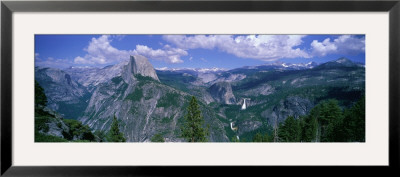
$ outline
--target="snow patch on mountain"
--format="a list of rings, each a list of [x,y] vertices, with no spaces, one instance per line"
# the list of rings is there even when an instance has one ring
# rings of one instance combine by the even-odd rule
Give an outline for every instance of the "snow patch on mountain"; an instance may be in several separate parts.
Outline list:
[[[227,69],[221,68],[215,68],[217,67],[209,68],[174,68],[162,67],[160,68],[155,68],[155,70],[164,71],[191,71],[203,73],[214,72],[218,72],[227,71]]]
[[[128,61],[125,61],[118,64],[110,66],[107,66],[103,68],[91,68],[75,67],[71,67],[65,70],[66,73],[70,74],[72,78],[82,85],[88,88],[89,91],[93,91],[94,87],[102,83],[104,83],[115,77],[120,76],[123,66],[128,64]]]

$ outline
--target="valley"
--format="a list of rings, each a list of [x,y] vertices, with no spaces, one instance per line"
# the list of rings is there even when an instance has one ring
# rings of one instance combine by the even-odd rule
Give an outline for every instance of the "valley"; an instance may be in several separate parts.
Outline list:
[[[288,117],[293,117],[294,121],[310,121],[306,117],[311,117],[316,108],[330,100],[334,100],[340,110],[345,114],[347,110],[351,110],[365,95],[365,66],[354,62],[346,58],[342,58],[319,64],[312,62],[304,64],[276,63],[254,66],[246,66],[229,70],[216,68],[182,68],[178,69],[160,68],[154,68],[145,56],[136,55],[121,63],[101,68],[76,68],[59,69],[43,67],[35,67],[35,80],[43,89],[48,101],[45,109],[51,111],[58,117],[56,122],[47,120],[47,124],[51,127],[56,127],[57,121],[60,128],[52,128],[47,132],[38,126],[38,132],[66,139],[64,132],[71,128],[61,120],[72,120],[81,123],[81,127],[88,126],[84,131],[90,130],[94,137],[88,141],[97,141],[112,128],[114,115],[119,123],[119,129],[125,137],[127,142],[151,142],[154,136],[160,137],[166,142],[185,142],[181,135],[181,129],[188,106],[192,97],[197,98],[200,111],[204,119],[204,127],[208,127],[209,134],[207,138],[211,142],[254,142],[260,134],[275,138],[264,141],[284,141],[277,134],[278,129],[285,129],[284,125],[290,126]],[[75,140],[87,135],[83,133],[75,136]],[[317,138],[311,141],[321,141]],[[323,123],[320,128],[325,129]],[[313,135],[319,134],[317,130]]]

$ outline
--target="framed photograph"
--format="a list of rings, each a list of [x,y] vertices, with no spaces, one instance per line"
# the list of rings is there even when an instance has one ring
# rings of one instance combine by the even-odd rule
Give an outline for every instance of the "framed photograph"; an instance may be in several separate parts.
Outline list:
[[[353,173],[396,172],[399,166],[399,105],[399,28],[400,2],[394,1],[1,1],[1,176],[89,176],[180,175],[190,172],[206,175],[210,169],[222,174],[236,174],[237,170],[258,172],[279,170],[283,173],[296,171],[281,169],[286,168],[307,171],[311,167],[323,169],[346,169]],[[333,174],[340,174],[342,170],[331,170]]]

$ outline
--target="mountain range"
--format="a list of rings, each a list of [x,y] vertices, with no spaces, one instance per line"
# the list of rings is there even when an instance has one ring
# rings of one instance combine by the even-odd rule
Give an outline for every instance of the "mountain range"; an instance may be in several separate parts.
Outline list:
[[[102,68],[73,68],[62,69],[35,67],[35,80],[43,87],[48,100],[48,108],[60,113],[64,118],[78,120],[84,125],[88,125],[92,131],[109,131],[114,114],[120,122],[120,128],[128,142],[149,142],[154,135],[161,134],[168,142],[180,142],[184,140],[180,137],[180,126],[191,96],[196,96],[199,101],[201,111],[210,132],[209,140],[215,142],[227,142],[235,138],[244,138],[251,139],[255,133],[270,131],[289,116],[299,117],[308,113],[320,101],[333,98],[338,100],[342,107],[349,107],[365,94],[365,66],[354,62],[346,58],[340,58],[336,60],[319,64],[312,62],[304,64],[276,63],[254,66],[247,66],[235,69],[207,68],[183,68],[179,69],[167,68],[154,69],[150,62],[145,57],[137,55],[124,62]]]

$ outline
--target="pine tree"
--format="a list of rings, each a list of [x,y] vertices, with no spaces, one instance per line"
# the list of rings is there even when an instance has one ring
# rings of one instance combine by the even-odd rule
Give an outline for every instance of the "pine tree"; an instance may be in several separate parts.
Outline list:
[[[267,133],[265,133],[263,137],[263,142],[272,142],[273,141],[271,136]]]
[[[151,138],[151,142],[165,142],[164,137],[163,138],[162,134],[156,134]]]
[[[35,107],[41,107],[39,106],[45,107],[47,104],[47,98],[44,92],[44,90],[36,80],[35,81]]]
[[[285,142],[299,142],[301,137],[301,132],[300,121],[296,119],[292,116],[289,116],[285,121],[284,123],[280,125],[279,129],[279,133],[278,133],[281,140]]]
[[[101,142],[106,142],[107,140],[107,136],[105,132],[101,130],[96,130],[94,133],[94,135],[96,139],[96,141]]]
[[[365,142],[365,98],[362,98],[354,105],[349,109],[345,111],[344,115],[343,124],[343,125],[346,129],[347,141],[352,141]]]
[[[320,133],[319,132],[320,127],[319,129],[318,119],[316,117],[312,117],[310,121],[310,134],[309,132],[310,141],[317,142],[318,142],[320,138],[319,137]]]
[[[306,129],[306,122],[307,116],[300,116],[299,119],[300,136],[299,138],[300,142],[303,142],[306,136],[305,127]]]
[[[189,142],[206,142],[208,138],[205,138],[209,135],[208,130],[208,128],[203,128],[204,119],[202,115],[201,114],[200,108],[197,102],[197,100],[193,95],[192,98],[187,109],[187,113],[184,117],[185,121],[182,127],[181,126],[182,137],[186,139]]]
[[[341,141],[343,134],[337,131],[344,129],[340,126],[342,125],[343,114],[341,109],[338,104],[338,100],[327,100],[329,101],[323,103],[322,116],[321,115],[322,123],[322,128],[321,141],[324,142],[330,142]]]
[[[126,140],[123,134],[123,133],[120,132],[119,127],[118,121],[115,115],[115,113],[113,119],[109,133],[109,141],[112,142],[125,142]]]
[[[307,116],[303,118],[304,122],[299,123],[301,124],[302,134],[301,141],[310,142],[310,141],[315,142],[349,142],[347,141],[354,142],[352,141],[365,142],[365,98],[360,100],[349,109],[348,109],[343,112],[340,107],[337,100],[331,100],[323,101],[314,107]],[[285,135],[286,131],[281,133]],[[285,130],[285,126],[281,128]]]
[[[253,138],[253,142],[263,142],[263,137],[261,133],[257,133]]]
[[[232,137],[231,140],[231,142],[239,142],[241,141],[236,138],[238,137]]]
[[[304,141],[328,142],[343,141],[344,139],[344,133],[342,121],[343,121],[343,113],[339,105],[337,100],[331,99],[332,100],[323,101],[317,105],[311,110],[309,115],[306,120],[305,131],[305,137],[302,137]]]
[[[269,142],[273,141],[271,136],[267,133],[264,134],[264,135],[259,132],[255,134],[253,138],[253,142]]]
[[[304,131],[306,132],[306,137],[302,138],[305,140],[303,141],[312,142],[319,142],[320,140],[320,129],[321,131],[319,119],[321,114],[322,104],[317,104],[310,112],[308,117],[307,115],[306,123],[306,127]]]

